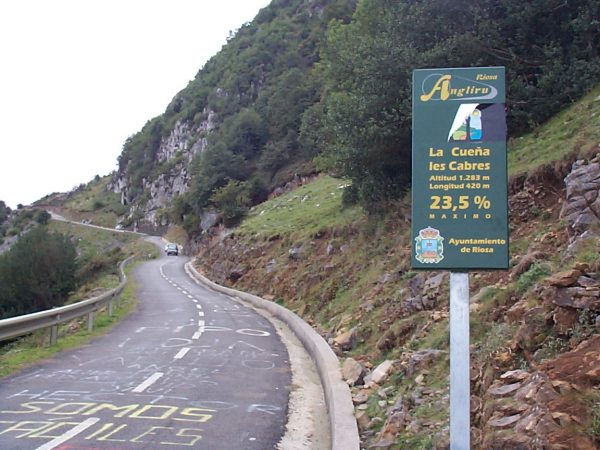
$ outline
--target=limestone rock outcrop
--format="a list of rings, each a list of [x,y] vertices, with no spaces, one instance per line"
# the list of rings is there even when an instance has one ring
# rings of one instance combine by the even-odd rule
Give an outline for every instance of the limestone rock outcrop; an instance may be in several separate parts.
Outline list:
[[[600,224],[600,154],[589,162],[578,160],[573,164],[572,169],[565,179],[567,200],[562,209],[560,216],[565,219],[571,237],[576,237],[589,229],[594,225]]]
[[[137,215],[141,215],[143,220],[155,226],[164,226],[168,224],[168,217],[160,212],[171,204],[174,198],[187,192],[191,178],[189,166],[193,158],[204,151],[207,145],[207,137],[216,127],[216,112],[205,109],[202,114],[205,118],[197,125],[184,121],[177,121],[169,135],[161,140],[160,144],[155,156],[156,174],[142,180],[142,186],[134,187],[130,178],[131,168],[129,164],[117,173],[107,188],[121,195],[121,204],[129,205],[139,200],[134,193],[141,189],[147,193],[147,200],[143,203],[135,205]],[[130,215],[134,213],[132,208]]]

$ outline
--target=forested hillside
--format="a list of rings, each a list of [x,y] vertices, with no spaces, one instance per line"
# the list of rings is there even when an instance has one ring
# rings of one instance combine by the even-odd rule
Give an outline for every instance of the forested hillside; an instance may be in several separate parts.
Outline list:
[[[600,79],[600,47],[599,3],[591,0],[526,2],[485,0],[477,2],[359,0],[358,5],[352,0],[276,0],[233,34],[221,51],[203,66],[193,81],[172,100],[164,114],[149,121],[143,129],[126,141],[111,188],[121,193],[122,202],[131,208],[125,224],[145,220],[155,224],[181,223],[193,235],[214,223],[206,214],[219,212],[228,226],[234,224],[251,206],[265,200],[270,191],[297,177],[324,169],[351,179],[353,184],[345,191],[345,203],[359,202],[369,211],[377,210],[381,201],[399,197],[409,184],[411,119],[410,91],[413,68],[502,65],[507,67],[509,132],[514,136],[532,129],[566,105],[578,99]]]

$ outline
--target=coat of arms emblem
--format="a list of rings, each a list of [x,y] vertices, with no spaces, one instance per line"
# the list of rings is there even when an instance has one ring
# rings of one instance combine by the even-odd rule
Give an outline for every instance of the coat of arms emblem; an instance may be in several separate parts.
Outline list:
[[[416,250],[416,259],[420,262],[425,264],[434,263],[439,263],[444,258],[443,253],[443,242],[444,238],[440,236],[440,231],[431,227],[428,227],[419,231],[419,235],[415,238],[416,244],[415,248]]]

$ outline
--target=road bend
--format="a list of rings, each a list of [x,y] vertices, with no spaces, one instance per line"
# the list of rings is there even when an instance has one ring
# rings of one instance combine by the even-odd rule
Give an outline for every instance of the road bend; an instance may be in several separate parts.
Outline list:
[[[284,432],[291,379],[287,350],[269,321],[228,297],[197,284],[184,271],[185,257],[164,256],[137,267],[133,273],[139,304],[137,310],[109,333],[76,350],[62,352],[51,359],[0,381],[0,449],[163,449],[191,448],[214,449],[274,449]]]

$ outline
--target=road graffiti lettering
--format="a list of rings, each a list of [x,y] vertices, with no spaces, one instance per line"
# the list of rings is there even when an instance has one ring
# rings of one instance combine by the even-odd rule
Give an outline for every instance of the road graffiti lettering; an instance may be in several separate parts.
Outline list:
[[[193,424],[204,424],[213,418],[213,413],[218,410],[212,408],[192,406],[185,407],[159,404],[121,404],[90,402],[63,402],[34,400],[22,403],[17,407],[0,411],[1,414],[42,416],[43,420],[0,420],[0,435],[9,435],[16,439],[59,439],[75,427],[81,427],[85,424],[89,430],[83,438],[87,440],[114,442],[126,442],[140,444],[151,442],[166,446],[192,446],[202,438],[203,429],[195,428]],[[219,408],[236,407],[225,403]],[[57,419],[44,416],[70,416]],[[145,426],[132,426],[137,422],[142,422]],[[159,422],[167,422],[169,426],[161,426]],[[81,416],[82,420],[73,419],[73,416]],[[120,419],[122,423],[117,423],[113,419]]]

